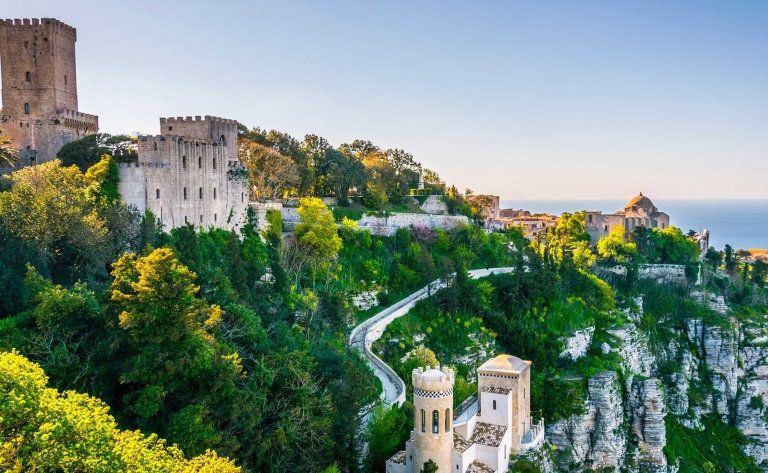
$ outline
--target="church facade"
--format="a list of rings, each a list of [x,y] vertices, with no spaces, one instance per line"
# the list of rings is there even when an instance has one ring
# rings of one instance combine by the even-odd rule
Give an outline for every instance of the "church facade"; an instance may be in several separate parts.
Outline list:
[[[439,472],[474,473],[505,473],[509,471],[509,457],[514,451],[530,449],[540,444],[544,437],[543,421],[534,423],[530,413],[530,362],[508,355],[500,355],[485,362],[478,370],[478,388],[477,399],[456,416],[453,410],[453,389],[455,378],[453,369],[436,367],[417,368],[412,374],[414,413],[414,428],[404,450],[397,453],[386,462],[386,473],[419,473],[430,459],[436,464]]]
[[[654,228],[664,229],[670,226],[670,217],[665,212],[660,212],[650,199],[641,193],[637,196],[631,199],[623,209],[612,214],[604,214],[600,211],[585,211],[585,229],[589,234],[593,245],[598,242],[601,237],[609,235],[612,229],[619,226],[624,228],[627,235],[638,226],[642,225],[649,229]]]

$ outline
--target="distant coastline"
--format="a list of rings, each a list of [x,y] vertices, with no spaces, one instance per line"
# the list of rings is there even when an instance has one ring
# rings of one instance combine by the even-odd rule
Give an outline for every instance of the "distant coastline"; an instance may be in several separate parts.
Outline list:
[[[671,225],[681,228],[684,232],[706,228],[710,230],[710,244],[720,250],[728,243],[735,248],[751,249],[749,248],[768,249],[768,199],[743,200],[739,199],[707,200],[682,200],[654,198],[654,202],[660,210],[670,215]],[[524,209],[533,212],[545,212],[559,215],[563,212],[572,212],[580,210],[601,210],[605,212],[614,212],[622,208],[626,203],[626,199],[580,200],[524,200],[502,199],[500,203],[502,208]]]

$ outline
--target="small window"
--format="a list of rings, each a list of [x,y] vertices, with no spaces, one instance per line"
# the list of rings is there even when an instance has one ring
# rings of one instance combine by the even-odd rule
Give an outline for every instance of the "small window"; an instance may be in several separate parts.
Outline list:
[[[31,112],[29,103],[25,103],[24,106],[24,113],[26,114],[30,114]]]
[[[421,411],[421,430],[423,434],[425,431],[425,413],[423,409]]]
[[[215,200],[217,196],[216,192],[216,188],[213,188],[213,197]]]
[[[26,82],[31,82],[31,72],[26,72],[25,77]]]
[[[185,168],[187,167],[187,160],[186,156],[183,156],[182,159],[182,167]]]
[[[214,217],[214,221],[217,221],[217,215],[215,212]]]
[[[588,222],[591,223],[593,222],[593,215],[590,214],[588,217]]]
[[[449,433],[450,431],[450,408],[446,408],[445,415],[445,433]]]
[[[168,131],[172,131],[173,129],[172,125],[171,127],[170,125],[168,128]]]
[[[183,199],[186,200],[187,200],[187,189],[185,186],[183,189]]]
[[[198,166],[201,170],[202,168],[202,157],[199,157],[198,160]]]
[[[216,169],[216,158],[213,158],[212,162],[213,166],[213,169]]]
[[[160,190],[158,189],[156,189],[156,198],[159,199],[160,197]]]
[[[225,137],[226,136],[222,135],[220,137],[220,142],[223,144],[225,144]]]
[[[437,434],[439,433],[439,414],[437,410],[434,410],[432,416],[433,417],[432,422],[432,433]]]
[[[200,223],[203,223],[203,215],[200,215]]]
[[[186,216],[184,217],[185,223],[186,225],[188,222],[188,217]]]
[[[64,85],[66,86],[68,82],[67,77],[65,74],[64,79]]]
[[[496,410],[497,409],[497,405],[496,400],[493,400],[493,410]]]
[[[202,199],[203,197],[203,189],[201,186],[199,189],[199,198]]]
[[[244,193],[241,192],[241,202],[244,202]]]

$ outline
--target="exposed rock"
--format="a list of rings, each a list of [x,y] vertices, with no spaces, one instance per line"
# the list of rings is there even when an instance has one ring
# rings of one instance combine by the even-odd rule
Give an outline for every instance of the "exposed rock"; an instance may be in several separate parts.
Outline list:
[[[637,441],[637,452],[636,459],[642,471],[665,473],[668,465],[663,450],[666,443],[666,428],[664,420],[666,410],[661,383],[658,379],[652,378],[633,382],[631,392],[629,396],[629,414],[631,425]]]
[[[605,342],[604,341],[601,345],[601,349],[602,353],[608,355],[606,354],[610,353],[611,349],[610,345],[609,345]]]
[[[615,327],[606,331],[621,340],[621,346],[617,349],[612,349],[619,353],[624,361],[624,368],[626,372],[638,374],[646,377],[650,376],[655,364],[655,358],[650,352],[648,348],[648,341],[646,336],[638,330],[634,324],[629,323],[619,327]]]
[[[728,401],[734,401],[737,395],[739,370],[736,355],[736,338],[733,330],[725,330],[718,326],[705,326],[703,344],[704,360],[711,372],[710,376],[715,392],[714,399],[715,409],[726,422],[728,418]]]
[[[565,346],[565,350],[560,354],[560,358],[565,358],[569,357],[574,361],[586,355],[588,349],[591,344],[595,328],[593,327],[588,327],[582,330],[574,331],[570,337],[564,339]]]

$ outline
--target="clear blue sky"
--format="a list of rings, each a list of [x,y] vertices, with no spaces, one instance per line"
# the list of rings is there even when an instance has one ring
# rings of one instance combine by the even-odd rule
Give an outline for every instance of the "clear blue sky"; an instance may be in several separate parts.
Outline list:
[[[321,134],[334,144],[365,138],[380,146],[404,148],[450,183],[509,199],[628,198],[641,191],[653,198],[768,198],[768,1],[618,2],[614,1],[566,2],[323,1],[217,2],[29,0],[4,3],[0,15],[6,18],[54,17],[76,27],[80,110],[99,115],[102,131],[157,133],[159,116],[214,115],[236,119],[249,126],[281,130],[300,138],[309,133]]]

